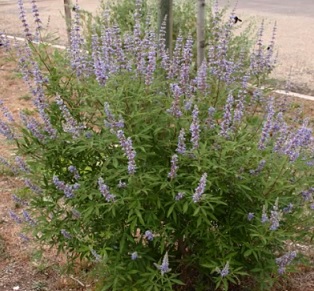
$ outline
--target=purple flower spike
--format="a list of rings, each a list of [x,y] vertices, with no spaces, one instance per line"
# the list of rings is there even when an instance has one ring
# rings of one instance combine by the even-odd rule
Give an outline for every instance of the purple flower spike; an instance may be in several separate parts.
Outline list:
[[[234,99],[231,93],[228,96],[224,109],[224,114],[223,119],[220,126],[221,126],[221,128],[220,135],[226,138],[228,138],[232,130],[231,125],[232,127],[232,110],[234,102]]]
[[[126,155],[128,159],[128,171],[130,175],[133,175],[135,173],[136,169],[135,159],[136,153],[132,145],[132,141],[130,137],[126,138],[122,129],[117,131],[117,136],[120,142],[120,144]]]
[[[74,185],[67,184],[63,181],[59,180],[59,178],[58,176],[54,176],[53,178],[53,182],[57,189],[64,192],[64,194],[66,197],[67,198],[72,198],[75,196],[74,191],[75,191],[81,186],[77,183],[73,184]]]
[[[65,121],[63,125],[63,130],[66,132],[71,133],[72,137],[75,138],[80,137],[78,136],[82,133],[81,132],[85,127],[85,126],[80,124],[74,119],[66,105],[64,103],[60,96],[56,96],[56,102],[60,109],[62,113],[63,117]]]
[[[36,223],[30,216],[26,210],[23,210],[23,214],[24,220],[32,226],[35,226],[36,224]]]
[[[131,259],[134,260],[138,259],[138,253],[137,252],[133,252],[131,255]]]
[[[182,116],[182,112],[180,109],[180,99],[182,95],[182,91],[178,84],[171,84],[171,89],[174,96],[174,99],[172,103],[171,108],[166,111],[174,116],[174,117],[178,118]]]
[[[207,173],[204,173],[201,178],[198,186],[195,190],[195,191],[192,198],[193,202],[195,203],[199,202],[199,201],[205,190],[206,185]]]
[[[178,143],[176,151],[177,152],[181,154],[184,154],[186,152],[185,135],[185,130],[182,128],[180,131],[178,139]]]
[[[293,252],[289,252],[282,256],[278,258],[276,258],[276,263],[278,266],[278,272],[281,276],[285,271],[287,265],[288,266],[293,260],[297,255],[297,252],[295,251],[291,251]]]
[[[162,263],[163,264],[159,265],[155,263],[153,264],[157,267],[156,268],[160,270],[162,276],[166,273],[170,272],[171,270],[171,268],[169,268],[169,265],[168,252],[166,252],[163,258]]]
[[[176,175],[178,168],[177,164],[178,160],[178,157],[175,153],[172,157],[171,162],[171,170],[168,174],[168,178],[173,179],[177,176]]]
[[[248,212],[247,218],[250,222],[255,216],[255,214],[250,212],[249,214]]]
[[[182,199],[184,197],[185,193],[184,192],[180,192],[175,196],[175,200],[178,201]]]
[[[108,202],[114,201],[115,197],[115,195],[111,194],[109,190],[109,187],[105,184],[103,179],[100,177],[98,180],[98,188],[99,190],[106,200]]]
[[[9,214],[12,220],[13,220],[17,223],[19,224],[23,223],[22,219],[15,213],[13,211],[9,210]]]
[[[199,113],[197,105],[195,105],[192,114],[192,122],[190,126],[191,138],[191,142],[193,146],[192,150],[194,150],[198,149],[199,145],[200,132],[200,128],[198,115]]]
[[[144,239],[145,237],[148,241],[152,241],[154,237],[153,233],[149,230],[147,230],[146,232],[145,230]]]
[[[262,132],[259,143],[259,149],[261,150],[265,149],[266,145],[267,142],[270,136],[270,134],[273,128],[273,121],[275,113],[274,111],[273,98],[271,98],[268,104],[267,109],[267,116],[262,129]]]
[[[221,270],[218,268],[217,270],[221,277],[226,277],[229,273],[230,272],[229,269],[229,262],[227,262],[222,270]]]

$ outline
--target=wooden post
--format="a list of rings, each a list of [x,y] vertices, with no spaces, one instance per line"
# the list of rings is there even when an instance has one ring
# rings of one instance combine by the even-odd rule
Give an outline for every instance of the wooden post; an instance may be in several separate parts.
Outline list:
[[[173,28],[173,0],[159,0],[159,8],[158,27],[158,32],[159,32],[163,21],[166,16],[166,47],[169,51],[170,57],[172,53],[172,48]]]
[[[69,46],[71,43],[71,36],[70,38],[71,32],[71,21],[72,23],[71,14],[71,9],[72,5],[71,4],[71,0],[64,0],[65,19],[66,23],[67,31],[68,40]]]
[[[205,7],[205,0],[198,0],[197,3],[197,67],[199,68],[201,65],[204,59],[205,55]]]

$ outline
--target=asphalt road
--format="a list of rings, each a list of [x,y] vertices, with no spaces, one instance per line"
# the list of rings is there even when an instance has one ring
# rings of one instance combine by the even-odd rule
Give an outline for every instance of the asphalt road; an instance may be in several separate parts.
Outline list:
[[[267,13],[273,13],[285,15],[298,16],[314,17],[314,0],[239,0],[237,7],[239,9],[247,9],[260,12]],[[223,5],[229,2],[226,0],[220,0],[219,3]],[[231,5],[234,5],[235,0],[230,0]]]

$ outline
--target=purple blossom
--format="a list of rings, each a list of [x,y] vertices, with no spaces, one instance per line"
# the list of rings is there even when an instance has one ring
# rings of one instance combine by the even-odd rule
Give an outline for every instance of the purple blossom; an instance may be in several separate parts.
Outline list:
[[[122,117],[119,118],[119,120],[116,120],[115,116],[112,113],[110,109],[109,103],[105,102],[104,105],[104,111],[107,117],[104,122],[106,127],[116,129],[120,128],[124,128],[124,121]]]
[[[273,128],[273,123],[274,115],[275,115],[273,102],[274,102],[273,98],[271,98],[268,103],[267,110],[267,115],[266,120],[263,125],[262,131],[258,147],[261,151],[262,150],[266,148],[266,144],[270,136],[270,134]]]
[[[181,154],[185,154],[186,150],[185,137],[185,130],[182,128],[180,131],[178,139],[178,143],[176,151],[177,152]]]
[[[15,159],[15,161],[20,170],[26,173],[30,173],[30,170],[28,166],[21,157],[17,156]]]
[[[62,230],[60,231],[63,236],[67,239],[71,239],[72,237],[70,233],[64,229],[60,229]]]
[[[155,40],[156,38],[155,33],[151,32],[150,31],[148,40],[149,44],[148,57],[147,55],[148,61],[148,63],[146,69],[145,81],[145,85],[151,85],[153,80],[153,74],[156,69],[156,55],[157,47]]]
[[[194,203],[200,202],[199,201],[205,190],[207,177],[207,173],[204,173],[201,178],[198,186],[195,190],[192,199]]]
[[[40,141],[44,141],[45,137],[41,132],[41,129],[39,124],[34,118],[30,118],[26,117],[26,115],[21,112],[20,115],[20,117],[25,127],[29,130],[32,135]]]
[[[109,202],[114,201],[115,197],[115,195],[111,194],[109,190],[109,187],[105,184],[103,179],[100,177],[98,180],[98,188],[101,193],[108,203]]]
[[[209,86],[207,82],[207,65],[206,60],[203,60],[203,61],[197,72],[197,76],[195,81],[197,85],[197,88],[200,93],[205,96],[207,94]]]
[[[13,165],[10,163],[4,158],[0,156],[0,163],[1,163],[7,167],[16,175],[19,173],[18,169]]]
[[[193,40],[191,36],[192,35],[189,35],[186,41],[182,54],[182,62],[180,70],[180,84],[184,94],[187,96],[189,95],[189,88],[188,84],[190,83],[190,77],[189,73],[193,55],[192,51],[193,45]]]
[[[30,216],[26,210],[23,210],[22,214],[23,213],[24,220],[32,226],[35,226],[36,224],[36,223]]]
[[[158,270],[159,269],[161,272],[162,277],[165,273],[167,273],[171,271],[171,268],[169,268],[169,265],[168,252],[166,252],[163,258],[162,263],[163,264],[159,265],[155,263],[154,264]]]
[[[301,148],[305,148],[312,143],[312,129],[308,128],[307,125],[308,121],[305,121],[301,127],[294,133],[292,133],[286,141],[284,145],[281,150],[281,151],[289,157],[290,161],[295,161],[299,156]]]
[[[250,222],[255,216],[255,214],[250,212],[249,214],[248,212],[247,218]]]
[[[93,35],[92,38],[92,51],[93,65],[94,73],[99,84],[103,86],[105,85],[107,80],[109,77],[109,68],[108,64],[104,59],[104,58],[108,57],[108,53],[107,47],[105,43],[104,37],[102,37],[102,41],[103,51],[105,51],[105,53],[100,51],[99,47],[100,47],[98,35]]]
[[[274,205],[273,208],[273,210],[271,210],[270,219],[269,219],[271,224],[269,229],[272,230],[277,230],[279,227],[280,226],[279,223],[281,219],[281,212],[278,211],[278,209],[277,205]]]
[[[245,110],[244,104],[244,100],[246,93],[246,86],[247,76],[244,76],[242,81],[243,81],[242,87],[244,88],[240,90],[239,89],[238,98],[236,101],[236,105],[234,111],[233,122],[238,125],[240,124],[244,114],[244,108]]]
[[[286,122],[284,120],[282,111],[277,114],[276,121],[276,122],[274,126],[274,129],[276,129],[277,135],[275,143],[273,150],[276,152],[281,153],[284,146],[289,136],[289,128]]]
[[[29,188],[35,193],[39,195],[41,195],[43,192],[43,190],[38,186],[34,184],[28,179],[24,179],[24,182],[28,188]]]
[[[250,170],[250,174],[254,175],[258,175],[263,169],[265,166],[266,162],[265,160],[261,160],[258,165],[258,167],[254,170]]]
[[[302,198],[303,196],[304,201],[308,201],[312,200],[314,191],[314,187],[312,187],[308,189],[301,192]]]
[[[234,103],[234,99],[231,93],[229,93],[224,109],[224,112],[223,119],[220,125],[221,129],[220,131],[220,135],[226,138],[228,138],[231,132],[232,118],[232,110]]]
[[[278,272],[281,276],[285,271],[287,266],[290,265],[293,260],[297,256],[297,252],[295,251],[291,251],[293,252],[289,252],[280,257],[275,259],[277,266],[278,264]]]
[[[262,221],[262,223],[266,223],[269,219],[266,213],[262,213],[261,223]]]
[[[183,38],[181,34],[179,34],[176,40],[175,46],[172,58],[170,62],[170,64],[168,72],[168,78],[171,79],[175,78],[179,73],[180,69],[182,52],[183,46]]]
[[[144,235],[144,239],[145,237],[148,241],[152,241],[154,237],[153,233],[149,230],[146,230]]]
[[[194,105],[194,108],[192,114],[192,122],[190,126],[191,137],[191,141],[192,145],[193,145],[192,150],[194,150],[198,149],[199,145],[200,132],[200,128],[198,115],[199,113],[197,105]]]
[[[18,235],[22,240],[25,244],[26,243],[30,241],[30,238],[28,237],[24,234],[23,233],[19,233]]]
[[[24,200],[17,196],[18,195],[13,194],[12,196],[12,200],[16,203],[21,205],[26,206],[28,205],[28,202]]]
[[[171,108],[166,111],[171,114],[175,117],[178,118],[182,116],[182,112],[180,109],[180,99],[182,95],[182,91],[178,84],[170,84],[171,90],[174,96],[174,99],[172,103]]]
[[[134,260],[138,259],[138,253],[137,252],[133,252],[132,254],[131,252],[131,259]]]
[[[42,21],[40,20],[39,11],[35,0],[33,0],[31,1],[32,5],[32,9],[33,17],[37,27],[36,28],[36,35],[39,39],[40,30],[42,29],[41,23],[42,25]]]
[[[223,269],[221,271],[219,268],[217,269],[219,274],[220,274],[221,277],[226,277],[229,273],[230,272],[229,269],[229,260],[225,265]]]
[[[1,100],[0,101],[0,109],[4,117],[11,123],[15,122],[15,121],[12,114],[7,107],[6,108]]]
[[[84,48],[83,50],[84,41],[81,35],[80,22],[80,11],[78,4],[77,4],[73,7],[75,7],[74,19],[74,23],[72,25],[70,36],[70,47],[69,51],[70,55],[71,63],[72,68],[75,70],[77,76],[79,77],[85,73],[87,73],[86,70],[87,57]]]
[[[50,135],[50,138],[55,138],[57,134],[56,129],[52,126],[49,115],[47,114],[46,109],[48,106],[48,104],[45,98],[44,87],[43,89],[43,84],[47,82],[47,79],[43,77],[43,76],[37,63],[33,61],[32,62],[32,69],[31,67],[33,74],[35,83],[35,87],[31,89],[33,96],[35,97],[33,101],[35,105],[44,124],[44,128],[46,132]]]
[[[78,138],[81,133],[81,132],[85,127],[77,122],[73,117],[70,112],[66,105],[65,105],[63,100],[58,94],[56,97],[56,102],[60,109],[63,117],[65,121],[63,125],[63,130],[71,134],[73,138]]]
[[[205,122],[206,125],[210,128],[214,128],[215,126],[214,113],[215,115],[216,109],[213,107],[209,107],[208,110],[208,117]]]
[[[1,120],[0,121],[0,134],[1,134],[7,138],[9,140],[11,140],[15,138],[14,134],[11,129],[9,125],[5,122]]]
[[[175,196],[175,200],[178,201],[182,199],[184,197],[185,193],[184,192],[180,192]]]
[[[77,169],[74,165],[72,165],[68,167],[69,173],[70,171],[73,175],[74,173],[74,178],[77,180],[81,179],[80,178],[80,176]]]
[[[262,21],[261,26],[258,32],[258,39],[256,44],[256,48],[251,55],[250,66],[251,73],[256,76],[259,76],[263,74],[267,74],[271,71],[275,64],[276,60],[272,60],[276,27],[274,27],[272,41],[270,45],[267,47],[270,49],[265,50],[263,43],[264,25],[264,21]]]
[[[291,213],[293,208],[293,204],[291,203],[289,203],[288,206],[284,207],[283,209],[283,213]]]
[[[128,159],[128,171],[130,175],[134,174],[136,170],[135,158],[136,154],[136,153],[132,145],[132,142],[131,137],[126,138],[122,129],[117,131],[117,136],[120,142],[120,144],[126,155]]]
[[[262,217],[261,216],[261,221],[263,224],[267,222],[269,219],[266,212],[266,208],[267,207],[263,206]]]
[[[9,210],[9,214],[12,220],[13,220],[17,223],[19,224],[23,223],[22,219],[15,213],[11,210]]]
[[[6,52],[9,52],[10,45],[10,41],[7,36],[8,35],[2,34],[0,31],[0,43],[1,43],[3,48],[5,48]]]
[[[159,33],[159,39],[158,54],[161,58],[161,67],[164,69],[169,72],[169,63],[170,59],[169,54],[166,47],[166,26],[167,16],[166,16],[161,25]]]
[[[177,172],[178,168],[177,164],[178,160],[178,156],[175,154],[174,154],[171,159],[171,170],[168,174],[168,178],[173,179],[176,177]]]
[[[74,185],[67,184],[63,181],[59,180],[58,176],[54,175],[56,176],[53,176],[53,182],[57,189],[63,192],[67,199],[68,198],[74,198],[75,194],[73,193],[81,186],[77,183],[73,184]]]
[[[26,12],[25,12],[23,0],[18,0],[18,3],[20,15],[19,17],[22,23],[23,28],[26,39],[31,39],[29,38],[33,35],[30,33],[30,29],[26,19]]]

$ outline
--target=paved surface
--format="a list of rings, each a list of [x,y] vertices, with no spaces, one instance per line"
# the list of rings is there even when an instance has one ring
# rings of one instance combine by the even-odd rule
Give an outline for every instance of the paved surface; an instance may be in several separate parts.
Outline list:
[[[314,0],[239,0],[238,5],[237,4],[238,9],[247,9],[252,10],[255,12],[271,13],[272,14],[274,13],[283,15],[298,16],[314,17]],[[225,4],[229,1],[223,0],[225,1],[220,0],[219,3]],[[234,0],[230,0],[232,6],[236,1]]]
[[[265,35],[265,45],[270,41],[272,26],[276,20],[278,26],[277,37],[278,65],[273,74],[274,78],[282,80],[287,79],[291,70],[291,82],[297,85],[300,92],[314,94],[314,0],[239,0],[237,14],[243,21],[239,26],[240,30],[251,22],[257,28],[263,18],[266,24]],[[49,41],[55,40],[55,43],[64,44],[66,41],[66,36],[65,23],[63,17],[64,11],[63,4],[63,0],[37,0],[40,10],[41,18],[45,26],[48,26],[50,37]],[[9,34],[20,35],[21,29],[21,25],[18,18],[17,0],[0,0],[0,32],[3,31]],[[91,12],[95,12],[98,6],[99,0],[79,0],[79,4],[83,9]],[[27,11],[31,12],[30,5],[30,0],[24,0]],[[221,6],[229,0],[220,0]],[[232,6],[237,0],[230,0]]]

